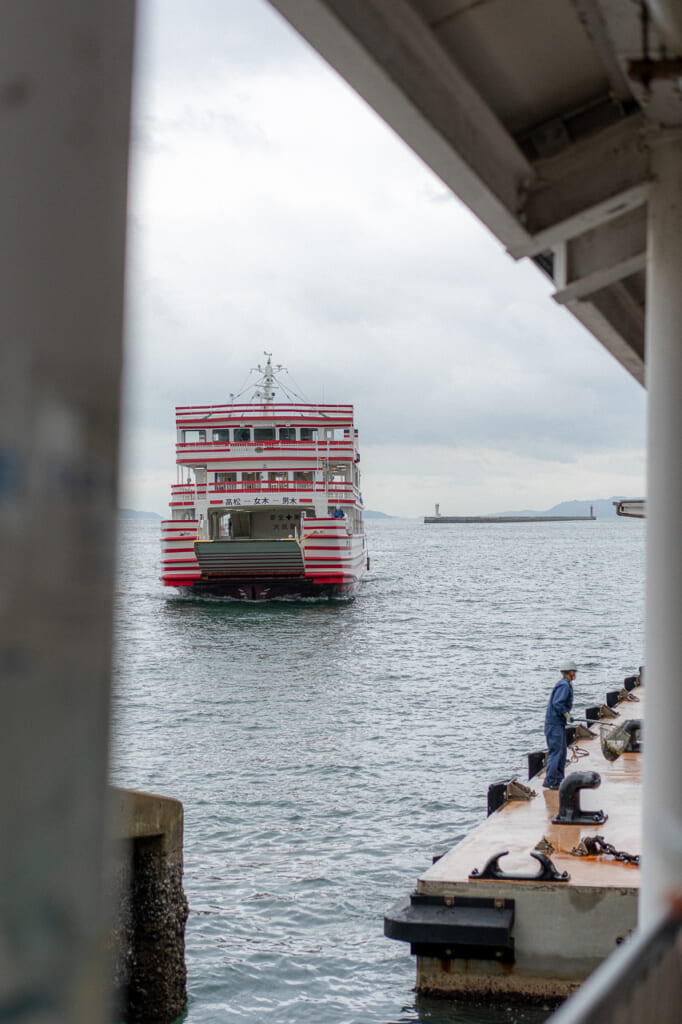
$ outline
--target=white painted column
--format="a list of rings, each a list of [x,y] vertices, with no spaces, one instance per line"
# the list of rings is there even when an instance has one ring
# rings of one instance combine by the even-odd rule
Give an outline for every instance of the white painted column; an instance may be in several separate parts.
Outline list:
[[[106,1006],[105,919],[102,892],[114,555],[127,166],[134,7],[132,0],[1,0],[0,21],[0,1020],[94,1024],[109,1019]]]
[[[646,349],[648,398],[647,589],[645,674],[647,701],[644,751],[642,885],[640,900],[640,924],[647,925],[661,912],[671,891],[682,892],[682,135],[656,143],[651,157],[655,179],[649,204]]]

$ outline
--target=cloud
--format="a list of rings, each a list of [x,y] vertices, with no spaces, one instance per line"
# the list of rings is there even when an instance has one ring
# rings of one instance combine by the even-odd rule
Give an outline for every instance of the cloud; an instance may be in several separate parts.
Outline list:
[[[582,454],[569,464],[557,459],[547,459],[540,464],[531,457],[505,454],[496,449],[472,448],[458,450],[447,446],[407,446],[363,447],[362,462],[364,475],[363,494],[366,506],[398,515],[418,517],[432,513],[437,502],[443,515],[477,515],[526,509],[545,510],[566,499],[593,500],[613,494],[636,494],[641,482],[643,466],[641,452],[622,452],[615,463],[610,455]]]
[[[484,510],[495,510],[494,490],[518,487],[529,499],[505,505],[543,507],[596,486],[593,498],[628,490],[606,482],[616,476],[643,493],[644,392],[584,329],[550,299],[551,285],[531,263],[516,263],[445,187],[267,5],[216,0],[147,0],[141,9],[131,169],[123,484],[127,504],[164,511],[159,483],[164,466],[173,480],[174,404],[226,401],[267,349],[285,365],[310,401],[354,402],[363,445],[372,453],[365,464],[365,490],[395,511],[408,502],[403,484],[409,476],[411,509],[442,486],[455,498],[460,489]],[[391,471],[395,451],[401,451],[401,474]],[[611,472],[622,458],[623,473]]]

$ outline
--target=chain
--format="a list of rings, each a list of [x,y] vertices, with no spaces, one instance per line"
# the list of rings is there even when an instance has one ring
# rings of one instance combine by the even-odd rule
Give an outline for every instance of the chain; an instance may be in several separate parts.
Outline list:
[[[568,748],[569,757],[568,758],[568,764],[573,763],[582,758],[588,756],[589,751],[575,743]]]
[[[582,839],[578,846],[572,849],[571,853],[576,856],[588,856],[605,855],[612,856],[617,861],[639,865],[640,861],[640,855],[633,855],[626,852],[616,850],[614,846],[606,842],[602,836],[597,835],[592,837],[588,836]]]

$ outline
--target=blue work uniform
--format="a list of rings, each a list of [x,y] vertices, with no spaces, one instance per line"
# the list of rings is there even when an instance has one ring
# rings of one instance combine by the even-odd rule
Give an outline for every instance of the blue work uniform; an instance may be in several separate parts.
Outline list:
[[[545,735],[548,747],[548,755],[546,768],[545,785],[550,786],[558,786],[564,778],[567,748],[565,728],[566,722],[565,714],[571,710],[573,705],[573,688],[571,682],[563,676],[554,687],[548,703],[545,720]]]

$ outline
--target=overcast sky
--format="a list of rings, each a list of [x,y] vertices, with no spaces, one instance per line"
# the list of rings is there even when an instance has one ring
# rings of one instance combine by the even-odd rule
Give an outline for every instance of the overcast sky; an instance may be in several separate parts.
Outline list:
[[[429,514],[438,501],[443,513],[470,514],[552,506],[560,501],[644,494],[645,392],[588,333],[551,299],[551,285],[531,263],[515,263],[492,236],[368,107],[274,11],[262,0],[139,0],[130,192],[127,331],[121,505],[168,515],[169,486],[174,480],[174,405],[225,402],[269,350],[309,401],[354,403],[362,453],[362,488],[367,508],[411,516]]]

